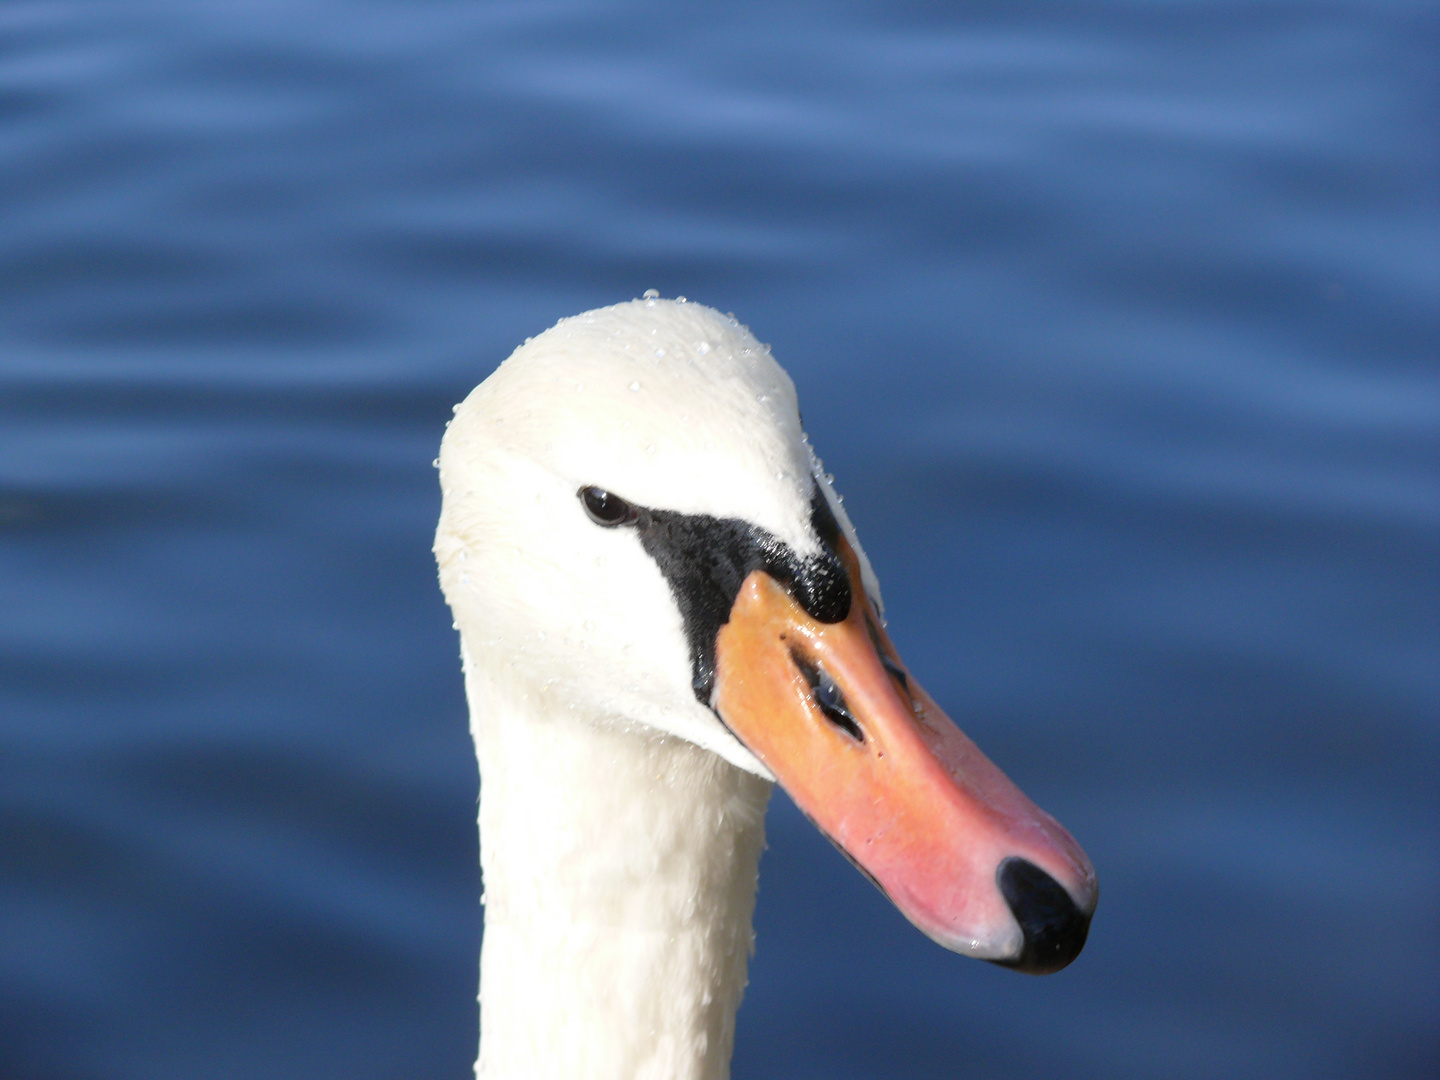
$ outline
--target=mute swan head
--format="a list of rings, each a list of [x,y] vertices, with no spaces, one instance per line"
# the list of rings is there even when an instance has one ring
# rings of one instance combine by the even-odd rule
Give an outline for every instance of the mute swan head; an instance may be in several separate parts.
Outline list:
[[[482,665],[510,696],[596,728],[691,743],[752,774],[781,782],[810,819],[926,934],[952,950],[1038,973],[1063,968],[1083,945],[1097,893],[1094,871],[1069,833],[1036,807],[956,728],[902,665],[885,631],[879,585],[843,508],[803,432],[792,381],[743,325],[699,304],[647,298],[569,318],[522,346],[458,407],[439,456],[444,505],[436,546],[443,587],[461,630],[468,665]]]

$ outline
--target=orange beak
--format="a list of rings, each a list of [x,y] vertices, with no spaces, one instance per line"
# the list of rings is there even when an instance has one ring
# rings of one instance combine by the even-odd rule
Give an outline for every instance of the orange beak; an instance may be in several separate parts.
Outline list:
[[[858,558],[842,536],[837,551],[849,572],[853,601],[843,622],[819,623],[772,577],[760,569],[749,574],[717,639],[715,707],[725,724],[774,774],[806,815],[926,934],[946,948],[1034,973],[1059,970],[1075,958],[1084,943],[1099,892],[1094,871],[1081,848],[1058,822],[1034,805],[957,727],[902,667],[861,585]]]

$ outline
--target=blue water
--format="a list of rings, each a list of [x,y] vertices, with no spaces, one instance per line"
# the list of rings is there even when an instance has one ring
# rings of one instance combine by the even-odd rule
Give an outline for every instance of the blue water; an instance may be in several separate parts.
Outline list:
[[[901,653],[945,707],[1094,857],[1103,893],[1089,948],[1064,974],[1036,980],[946,954],[913,931],[780,796],[771,812],[751,986],[740,1015],[735,1078],[1426,1078],[1440,1076],[1440,10],[1428,3],[590,4],[11,0],[0,12],[0,1078],[26,1080],[465,1078],[474,1056],[479,933],[475,773],[453,635],[428,552],[440,497],[431,464],[449,408],[519,342],[566,315],[657,289],[736,312],[791,370],[809,426],[877,566]]]

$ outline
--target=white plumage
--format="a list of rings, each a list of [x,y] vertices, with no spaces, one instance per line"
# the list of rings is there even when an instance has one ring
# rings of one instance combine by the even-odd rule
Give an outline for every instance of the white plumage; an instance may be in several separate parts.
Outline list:
[[[818,489],[854,554],[857,601],[878,620],[879,590],[866,558],[801,429],[792,382],[745,326],[702,305],[647,299],[571,317],[522,346],[457,407],[439,456],[444,505],[435,544],[442,586],[456,619],[481,777],[480,824],[486,910],[481,969],[481,1051],[476,1073],[487,1080],[713,1080],[727,1076],[736,1011],[745,982],[763,819],[775,774],[720,721],[715,700],[697,701],[690,643],[673,587],[632,529],[596,527],[576,495],[593,484],[636,505],[747,523],[806,559],[821,551],[812,498]],[[787,667],[805,718],[817,717],[804,681]],[[929,723],[917,698],[907,723]],[[1004,941],[1020,940],[1011,920]]]

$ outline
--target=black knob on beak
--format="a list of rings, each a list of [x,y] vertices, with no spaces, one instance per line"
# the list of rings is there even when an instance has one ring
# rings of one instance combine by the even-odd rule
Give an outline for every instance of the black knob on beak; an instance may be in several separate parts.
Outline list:
[[[1002,860],[996,875],[997,884],[1024,935],[1024,944],[1019,957],[994,962],[1026,973],[1043,974],[1055,972],[1067,966],[1082,950],[1088,934],[1090,916],[1080,911],[1067,891],[1051,876],[1033,863],[1017,857]]]

